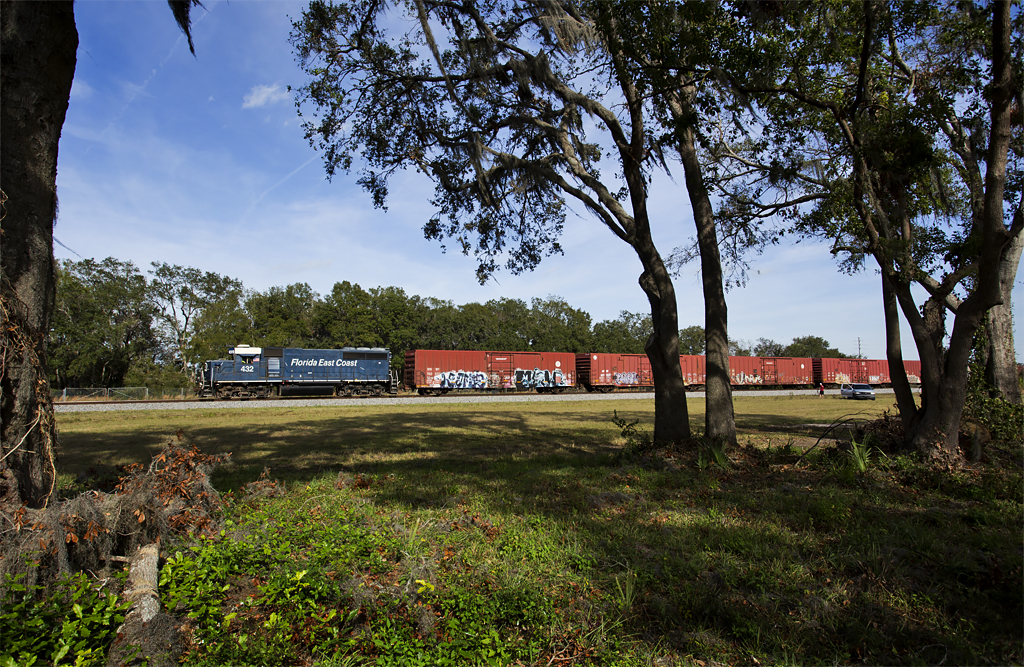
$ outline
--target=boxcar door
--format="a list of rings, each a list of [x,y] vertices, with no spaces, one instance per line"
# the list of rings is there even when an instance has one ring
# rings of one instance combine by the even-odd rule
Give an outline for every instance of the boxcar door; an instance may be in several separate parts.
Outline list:
[[[513,359],[512,353],[504,352],[488,352],[486,355],[488,381],[490,388],[496,388],[507,389],[513,387],[515,382]]]
[[[537,385],[539,378],[544,371],[541,367],[541,355],[538,353],[528,353],[518,352],[512,354],[512,359],[514,367],[514,381],[516,389],[520,391],[534,389]]]

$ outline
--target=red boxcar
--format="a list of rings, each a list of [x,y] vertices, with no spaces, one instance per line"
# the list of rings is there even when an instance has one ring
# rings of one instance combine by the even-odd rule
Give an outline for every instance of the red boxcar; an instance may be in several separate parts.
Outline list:
[[[706,358],[702,355],[680,355],[680,363],[684,381],[687,387],[696,386],[704,387],[706,380]]]
[[[809,385],[813,382],[812,363],[811,358],[767,357],[735,357],[730,357],[730,373],[731,381],[734,386],[743,386],[760,385],[769,386],[784,385],[788,386]]]
[[[589,354],[577,354],[575,359],[578,376],[578,383],[591,391],[607,391],[617,387],[642,388],[653,387],[653,378],[649,360],[645,354],[626,354],[593,353]]]
[[[759,385],[764,384],[764,382],[761,357],[742,357],[730,356],[729,360],[731,385],[736,386]]]
[[[425,389],[486,388],[489,384],[488,379],[486,354],[482,351],[428,350],[411,350],[406,352],[406,361],[404,371],[404,383],[409,390],[417,389],[422,394]]]
[[[610,391],[616,388],[633,388],[652,389],[654,385],[650,362],[646,354],[589,353],[576,355],[576,368],[578,375],[578,384],[585,387],[589,391]],[[680,366],[684,381],[687,386],[702,386],[705,382],[705,360],[703,356],[695,355],[680,355]]]
[[[887,385],[891,383],[887,362],[882,360],[852,359],[842,359],[826,358],[824,359],[813,359],[815,384],[822,383],[829,385],[840,385],[846,383],[863,383],[877,385]]]
[[[823,383],[827,385],[840,385],[846,383],[863,383],[880,386],[890,386],[892,382],[887,360],[861,359],[826,359],[812,359],[814,367],[814,383]],[[921,365],[920,361],[912,360],[906,360],[904,365],[910,384],[920,384]]]
[[[812,371],[812,363],[810,358],[766,357],[762,357],[765,384],[772,385],[809,385],[813,382]]]
[[[853,379],[853,370],[848,359],[825,358],[825,359],[816,358],[812,360],[813,366],[814,384],[822,383],[826,385],[839,385],[844,383],[861,382]]]
[[[535,389],[540,392],[560,391],[576,386],[575,354],[571,353],[551,352],[487,352],[488,367],[493,387],[522,390]]]
[[[874,385],[891,385],[891,379],[887,360],[853,360],[860,361],[859,368],[861,376],[866,378],[864,382]]]
[[[904,360],[904,365],[908,380],[912,384],[921,384],[921,362],[918,360]]]
[[[405,383],[407,389],[425,393],[444,393],[458,389],[480,390],[493,389],[559,391],[576,386],[575,356],[570,353],[416,350],[406,352]]]

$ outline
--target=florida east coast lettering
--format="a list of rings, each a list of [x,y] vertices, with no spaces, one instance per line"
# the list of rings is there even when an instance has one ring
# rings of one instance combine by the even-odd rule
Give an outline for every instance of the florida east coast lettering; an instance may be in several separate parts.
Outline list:
[[[353,367],[357,366],[357,360],[327,359],[319,358],[321,359],[291,359],[289,366],[293,367],[297,366],[320,367]]]

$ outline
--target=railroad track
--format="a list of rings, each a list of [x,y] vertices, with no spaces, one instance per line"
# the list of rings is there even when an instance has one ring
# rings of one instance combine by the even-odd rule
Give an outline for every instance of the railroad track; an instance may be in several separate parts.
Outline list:
[[[576,401],[644,400],[652,398],[652,392],[574,393],[550,394],[524,393],[492,394],[478,393],[453,393],[441,396],[421,396],[413,394],[400,394],[396,396],[360,397],[301,396],[223,400],[210,398],[204,399],[157,399],[141,401],[83,401],[55,403],[55,411],[60,413],[110,411],[169,410],[261,408],[292,406],[297,407],[323,407],[349,405],[419,405],[435,403],[545,402]],[[816,389],[786,389],[782,390],[750,390],[734,392],[734,396],[816,396]],[[703,391],[688,393],[691,398],[704,398]],[[826,390],[827,396],[839,398],[838,390]],[[877,389],[879,395],[892,394],[892,389]]]

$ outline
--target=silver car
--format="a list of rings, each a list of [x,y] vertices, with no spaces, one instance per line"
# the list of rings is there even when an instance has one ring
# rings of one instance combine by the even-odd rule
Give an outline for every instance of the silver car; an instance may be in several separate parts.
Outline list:
[[[842,398],[859,399],[865,399],[876,400],[876,396],[872,387],[867,384],[842,384],[840,393]]]

